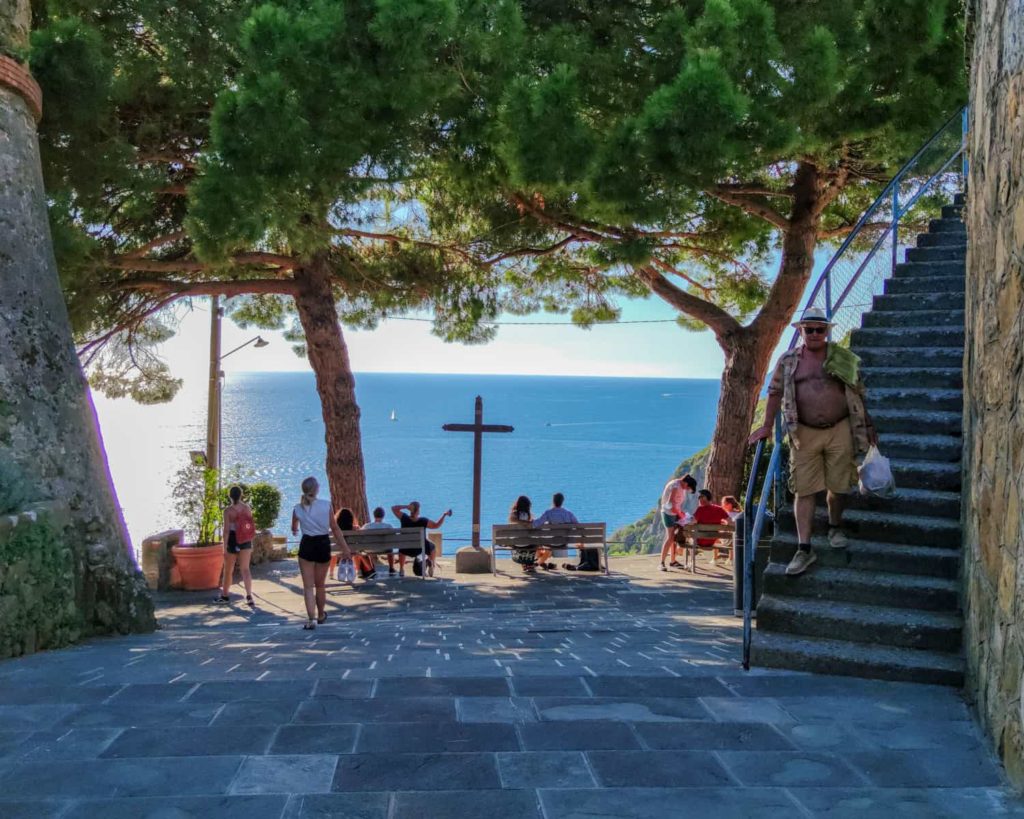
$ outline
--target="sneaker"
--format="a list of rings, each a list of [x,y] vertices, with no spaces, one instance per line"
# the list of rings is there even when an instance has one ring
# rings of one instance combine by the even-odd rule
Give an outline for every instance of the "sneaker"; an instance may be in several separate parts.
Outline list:
[[[830,526],[828,536],[829,544],[832,549],[843,549],[847,548],[848,540],[846,535],[842,528],[835,526]]]
[[[663,563],[661,564],[660,565],[660,571],[665,572],[669,571],[668,570],[668,569],[664,563]]]
[[[365,579],[368,580],[372,580],[376,579],[377,575],[377,571],[373,569]]]
[[[389,567],[388,574],[389,577],[393,577],[396,576],[396,570],[393,568]]]
[[[405,573],[404,568],[400,568],[398,571],[398,575],[401,579],[405,577]]]
[[[798,550],[790,562],[787,566],[785,571],[786,575],[793,576],[803,574],[816,560],[816,554],[812,551],[806,551]]]

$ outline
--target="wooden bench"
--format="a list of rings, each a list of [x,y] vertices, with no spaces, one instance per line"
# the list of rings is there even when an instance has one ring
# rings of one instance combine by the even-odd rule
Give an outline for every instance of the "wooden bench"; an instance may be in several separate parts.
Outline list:
[[[341,532],[352,552],[387,553],[395,549],[408,550],[418,550],[424,567],[422,578],[427,578],[426,563],[426,529],[422,527],[394,529],[347,530]],[[332,541],[332,551],[337,552],[341,549]]]
[[[726,524],[701,524],[691,523],[680,527],[683,538],[681,544],[677,537],[677,542],[684,551],[683,567],[686,568],[687,558],[690,564],[689,569],[696,574],[696,559],[698,550],[702,548],[709,549],[727,549],[732,550],[735,533],[735,524],[731,522]],[[728,545],[723,547],[714,545],[704,546],[698,546],[698,540],[728,541]]]
[[[609,575],[608,554],[605,523],[578,523],[576,524],[551,524],[538,527],[533,527],[517,524],[493,525],[492,530],[491,556],[493,573],[497,575],[496,558],[496,550],[500,549],[512,551],[523,548],[536,547],[546,547],[552,549],[579,548],[598,548],[604,551],[604,573]]]

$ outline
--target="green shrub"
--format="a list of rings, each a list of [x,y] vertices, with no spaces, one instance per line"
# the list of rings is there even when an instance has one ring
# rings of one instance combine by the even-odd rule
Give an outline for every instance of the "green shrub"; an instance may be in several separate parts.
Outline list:
[[[223,504],[219,502],[217,487],[217,471],[190,462],[177,472],[171,494],[174,501],[174,506],[186,535],[186,541],[202,545],[216,542]]]
[[[282,497],[280,490],[275,486],[265,482],[261,482],[250,485],[246,494],[253,511],[254,522],[258,530],[272,529],[277,520],[279,515]]]

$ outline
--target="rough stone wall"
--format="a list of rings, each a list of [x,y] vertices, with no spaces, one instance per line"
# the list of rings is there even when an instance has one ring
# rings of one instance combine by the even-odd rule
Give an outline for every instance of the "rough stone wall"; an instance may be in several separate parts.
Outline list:
[[[1024,500],[1024,206],[1024,0],[975,0],[969,10],[972,34],[971,121],[969,144],[967,295],[967,344],[965,354],[964,560],[965,647],[968,667],[968,692],[1012,781],[1024,787],[1024,565],[1024,533],[1021,511]]]

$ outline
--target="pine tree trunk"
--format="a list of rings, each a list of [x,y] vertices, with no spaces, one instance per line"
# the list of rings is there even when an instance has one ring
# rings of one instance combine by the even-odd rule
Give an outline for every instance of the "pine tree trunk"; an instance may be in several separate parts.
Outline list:
[[[9,475],[19,472],[27,501],[56,501],[70,508],[70,523],[64,559],[69,565],[48,569],[66,572],[76,586],[65,590],[68,598],[73,596],[77,634],[87,634],[152,630],[155,626],[152,602],[133,555],[111,481],[89,392],[75,350],[59,282],[47,218],[35,122],[24,97],[0,84],[0,285],[0,465]],[[28,2],[19,2],[0,16],[0,47],[18,47],[28,30]],[[73,639],[74,633],[65,630],[61,637],[35,645],[43,648]]]
[[[788,227],[784,233],[779,274],[764,305],[752,323],[728,338],[718,339],[727,359],[722,378],[712,450],[710,454],[707,483],[715,498],[728,494],[740,495],[744,491],[743,474],[747,443],[759,394],[767,376],[771,355],[791,322],[812,273],[820,214],[819,206],[823,182],[818,168],[808,163],[801,163],[795,175],[793,204]]]
[[[329,483],[331,500],[335,508],[349,507],[361,523],[368,520],[364,465],[361,444],[360,411],[356,401],[354,380],[347,348],[337,316],[331,282],[329,264],[325,256],[317,256],[295,271],[295,301],[299,318],[305,333],[308,359],[314,372],[324,420],[327,452],[326,470]]]

